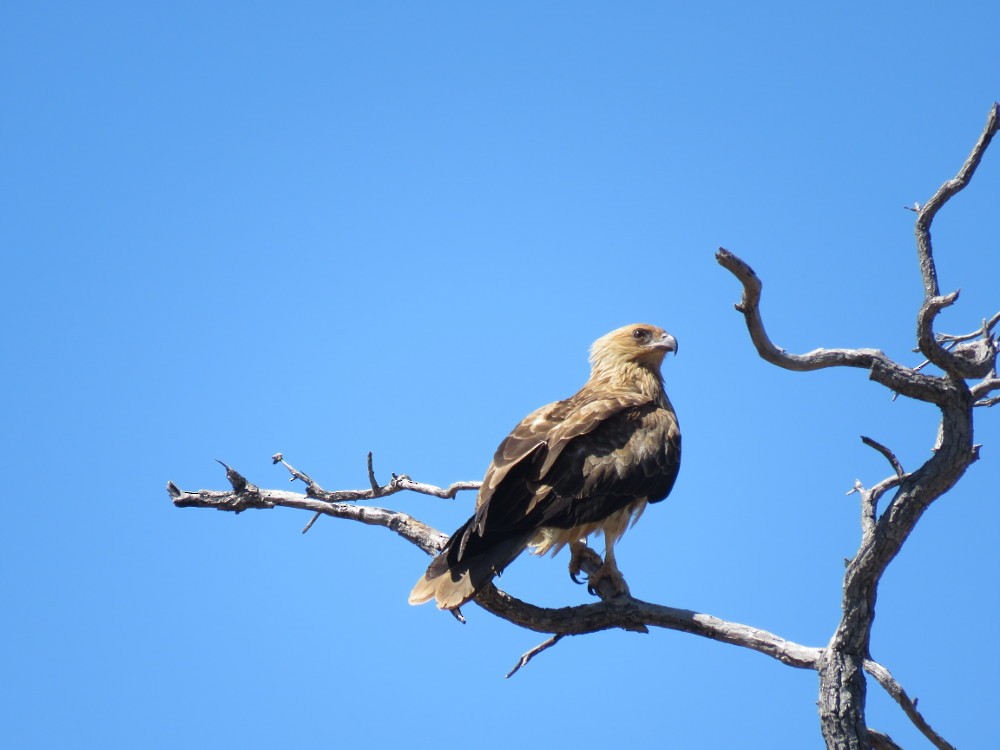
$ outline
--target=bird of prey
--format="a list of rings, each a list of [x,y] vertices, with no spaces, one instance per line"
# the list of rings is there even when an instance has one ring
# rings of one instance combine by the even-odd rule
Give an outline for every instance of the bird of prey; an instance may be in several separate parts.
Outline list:
[[[498,447],[478,493],[475,514],[455,532],[410,593],[409,602],[417,605],[435,598],[438,608],[454,610],[468,601],[530,545],[536,554],[555,553],[567,544],[571,548],[570,575],[576,580],[587,535],[603,531],[606,548],[604,564],[590,579],[591,588],[608,576],[620,595],[628,590],[615,562],[614,544],[650,503],[665,499],[674,484],[680,464],[681,439],[677,418],[664,389],[660,368],[666,352],[677,352],[677,340],[660,327],[638,323],[615,330],[598,339],[590,349],[591,374],[586,384],[573,397],[544,406],[525,417]]]

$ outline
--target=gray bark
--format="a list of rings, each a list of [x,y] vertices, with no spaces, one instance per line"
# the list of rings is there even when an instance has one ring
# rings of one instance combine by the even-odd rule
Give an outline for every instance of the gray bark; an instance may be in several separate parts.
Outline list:
[[[970,181],[1000,123],[1000,105],[993,104],[981,136],[956,177],[947,181],[923,207],[916,206],[916,245],[925,296],[917,315],[916,344],[928,361],[914,369],[893,361],[878,349],[817,349],[804,354],[790,354],[771,342],[758,311],[763,284],[747,263],[721,248],[715,258],[741,282],[744,294],[736,309],[743,314],[750,338],[763,359],[784,369],[805,372],[831,367],[867,369],[869,378],[900,395],[936,405],[942,416],[930,459],[908,474],[890,450],[869,438],[862,439],[888,459],[893,474],[871,488],[856,487],[861,499],[861,544],[845,571],[839,623],[826,647],[799,645],[772,633],[702,613],[645,602],[599,584],[597,603],[553,609],[522,602],[490,584],[476,596],[475,604],[515,625],[553,636],[521,657],[509,676],[565,637],[615,628],[646,633],[651,626],[672,629],[757,651],[793,667],[816,670],[819,677],[819,713],[821,733],[830,750],[898,749],[892,738],[869,727],[866,720],[866,673],[871,674],[936,748],[954,750],[926,721],[886,668],[872,659],[869,652],[879,581],[928,507],[957,483],[979,454],[973,439],[974,408],[1000,404],[997,364],[999,312],[983,324],[981,331],[959,336],[935,334],[933,327],[938,312],[957,301],[958,293],[940,294],[930,232],[935,214]],[[328,491],[277,455],[272,458],[308,487],[305,494],[261,489],[227,466],[225,471],[232,490],[185,492],[172,482],[166,487],[175,505],[231,511],[292,507],[323,515],[384,527],[432,555],[444,546],[447,536],[405,513],[354,503],[385,498],[404,490],[445,498],[480,487],[478,482],[459,482],[442,489],[398,475],[382,486],[376,480],[369,453],[368,472],[371,489]],[[603,561],[593,552],[583,560],[583,571],[594,573]],[[895,493],[879,515],[878,503],[890,490]],[[931,363],[942,371],[934,376],[920,370]]]

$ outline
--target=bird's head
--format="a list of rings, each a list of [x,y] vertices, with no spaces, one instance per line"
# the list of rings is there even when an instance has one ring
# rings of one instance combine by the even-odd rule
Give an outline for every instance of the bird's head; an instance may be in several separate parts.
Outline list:
[[[638,365],[658,371],[667,352],[677,352],[678,347],[676,339],[662,328],[647,324],[633,324],[615,330],[598,339],[591,347],[590,361],[595,375],[609,374],[620,369]]]

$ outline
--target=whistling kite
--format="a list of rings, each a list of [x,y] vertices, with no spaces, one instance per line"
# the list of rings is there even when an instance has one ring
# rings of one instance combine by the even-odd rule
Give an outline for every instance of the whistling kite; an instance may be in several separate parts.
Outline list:
[[[568,544],[571,549],[570,575],[576,580],[587,535],[601,530],[606,542],[605,564],[590,580],[591,585],[610,576],[620,593],[628,591],[614,559],[614,544],[650,503],[664,499],[674,484],[680,464],[681,438],[676,414],[664,390],[660,368],[666,352],[678,351],[675,338],[657,326],[641,324],[622,327],[598,339],[591,348],[591,376],[582,389],[570,398],[540,408],[523,419],[498,447],[478,494],[475,514],[452,535],[411,592],[409,602],[416,605],[435,598],[439,609],[455,609],[474,597],[477,591],[502,571],[529,545],[537,555],[557,551]]]

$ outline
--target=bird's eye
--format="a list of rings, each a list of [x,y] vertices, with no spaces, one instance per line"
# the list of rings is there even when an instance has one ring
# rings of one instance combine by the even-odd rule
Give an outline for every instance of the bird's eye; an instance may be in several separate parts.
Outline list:
[[[640,343],[644,343],[648,341],[650,337],[650,333],[647,329],[637,328],[632,333],[632,337],[635,341]]]

